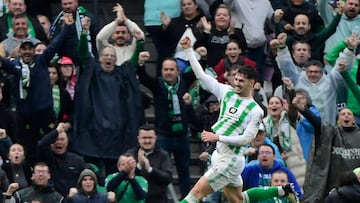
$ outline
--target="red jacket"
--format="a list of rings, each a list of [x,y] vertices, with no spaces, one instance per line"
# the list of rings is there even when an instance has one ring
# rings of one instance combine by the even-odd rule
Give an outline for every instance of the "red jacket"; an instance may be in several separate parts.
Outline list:
[[[226,67],[225,62],[225,60],[228,58],[226,57],[225,57],[221,59],[215,67],[214,69],[217,74],[217,80],[222,83],[224,83],[227,81],[225,77],[224,76],[225,72],[229,69],[230,69],[230,67]],[[227,60],[228,62],[228,66],[231,65],[237,64],[240,65],[247,65],[252,67],[256,69],[256,62],[244,56],[240,55],[238,60],[237,62],[233,64],[229,62],[229,60]]]

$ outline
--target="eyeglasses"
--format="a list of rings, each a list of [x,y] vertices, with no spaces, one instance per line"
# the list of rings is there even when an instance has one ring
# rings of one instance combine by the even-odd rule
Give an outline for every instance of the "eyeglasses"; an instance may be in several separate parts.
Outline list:
[[[274,154],[270,151],[259,151],[259,153],[258,151],[259,155],[269,155]]]
[[[117,57],[115,55],[111,54],[101,54],[101,56],[106,57],[107,58],[108,57],[113,58]]]
[[[34,173],[37,174],[46,174],[49,172],[46,170],[35,170]]]

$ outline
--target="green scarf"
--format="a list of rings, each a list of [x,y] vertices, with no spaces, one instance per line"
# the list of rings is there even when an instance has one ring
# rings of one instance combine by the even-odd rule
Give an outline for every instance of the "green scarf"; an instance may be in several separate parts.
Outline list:
[[[274,141],[274,138],[279,136],[279,140],[281,147],[284,151],[288,152],[292,151],[291,146],[291,126],[289,120],[288,115],[286,111],[282,111],[280,115],[279,126],[278,130],[275,133],[275,127],[272,119],[271,116],[268,117],[266,121],[266,130],[269,134],[269,138],[273,141]]]
[[[169,116],[171,120],[172,126],[172,132],[178,132],[183,130],[183,126],[181,117],[181,113],[179,99],[177,93],[177,89],[178,91],[180,81],[180,77],[178,77],[178,79],[175,85],[171,86],[165,81],[163,79],[163,82],[168,91],[168,100],[171,101],[171,108],[169,112]]]
[[[60,100],[60,90],[59,86],[55,84],[52,89],[53,105],[53,107],[56,117],[58,117],[60,110],[61,105]]]
[[[34,67],[35,64],[34,63],[28,64],[24,63],[22,59],[19,60],[20,64],[21,72],[22,73],[21,77],[19,81],[19,93],[20,99],[26,99],[28,95],[28,89],[30,85],[30,77],[31,71],[30,69]]]

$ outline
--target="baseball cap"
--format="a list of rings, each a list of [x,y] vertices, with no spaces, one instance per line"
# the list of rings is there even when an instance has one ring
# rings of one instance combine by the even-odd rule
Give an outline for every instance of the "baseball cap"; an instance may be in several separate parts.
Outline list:
[[[62,56],[60,62],[61,65],[72,65],[73,63],[72,59],[70,57]]]
[[[20,48],[23,48],[27,45],[31,45],[29,46],[34,47],[35,46],[33,42],[30,40],[26,40],[24,41],[20,44]]]

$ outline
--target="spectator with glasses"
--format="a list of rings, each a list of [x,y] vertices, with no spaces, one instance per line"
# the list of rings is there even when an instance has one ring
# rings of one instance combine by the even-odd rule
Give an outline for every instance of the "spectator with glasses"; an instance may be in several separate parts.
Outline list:
[[[19,183],[11,183],[8,188],[6,192],[5,199],[4,203],[17,203],[30,202],[35,199],[41,199],[42,202],[46,202],[59,203],[63,201],[63,197],[57,192],[54,189],[49,183],[50,176],[49,167],[45,163],[39,162],[34,165],[34,169],[32,175],[33,185],[17,191],[15,191],[19,189]]]
[[[267,144],[261,144],[258,149],[258,159],[259,163],[250,166],[246,166],[242,174],[244,186],[244,190],[246,190],[255,187],[259,187],[270,186],[272,174],[276,171],[281,170],[286,172],[288,176],[289,182],[294,184],[295,189],[299,198],[302,196],[301,188],[296,179],[293,173],[287,168],[279,163],[280,162],[275,161],[275,153],[274,149],[271,145]]]

